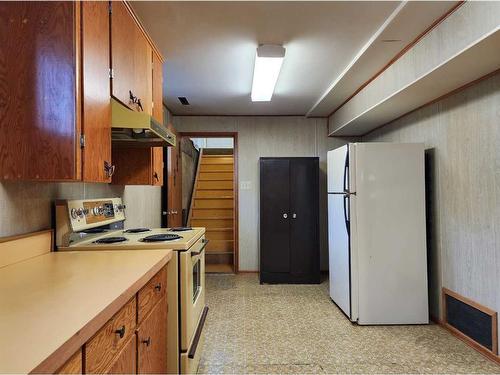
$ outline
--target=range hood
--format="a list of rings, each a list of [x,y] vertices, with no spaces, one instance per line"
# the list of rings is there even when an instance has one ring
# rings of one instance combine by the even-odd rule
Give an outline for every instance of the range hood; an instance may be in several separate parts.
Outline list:
[[[111,118],[112,130],[112,139],[113,145],[120,147],[160,147],[175,146],[176,142],[176,136],[151,116],[143,112],[138,112],[131,110],[113,98],[111,98],[112,120]]]

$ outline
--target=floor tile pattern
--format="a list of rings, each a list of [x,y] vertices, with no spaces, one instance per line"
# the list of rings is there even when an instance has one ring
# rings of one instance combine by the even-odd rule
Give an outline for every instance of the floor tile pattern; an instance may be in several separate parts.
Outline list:
[[[259,285],[257,274],[242,274],[238,275],[207,275],[207,303],[210,308],[206,324],[205,344],[198,373],[263,374],[321,374],[346,373],[350,374],[441,373],[500,373],[500,367],[478,353],[437,325],[403,326],[358,326],[350,323],[329,298],[327,280],[319,285]]]

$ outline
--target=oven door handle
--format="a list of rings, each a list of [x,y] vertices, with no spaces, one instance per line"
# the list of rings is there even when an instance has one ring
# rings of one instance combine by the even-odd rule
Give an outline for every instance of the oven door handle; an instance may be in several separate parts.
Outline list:
[[[189,348],[188,357],[190,359],[194,359],[194,358],[196,354],[197,347],[199,343],[208,312],[209,309],[208,306],[205,306],[202,313],[200,320],[193,339],[193,342],[190,349]]]
[[[191,257],[200,255],[202,253],[209,242],[209,240],[205,239],[201,240],[203,241],[203,245],[199,251],[195,252],[192,251],[191,253]]]

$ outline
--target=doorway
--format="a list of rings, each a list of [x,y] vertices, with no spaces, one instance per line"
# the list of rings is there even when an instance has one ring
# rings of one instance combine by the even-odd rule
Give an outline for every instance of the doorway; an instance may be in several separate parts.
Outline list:
[[[217,132],[195,132],[193,133],[179,133],[180,144],[182,183],[182,200],[183,226],[206,227],[206,238],[209,242],[206,248],[206,273],[238,273],[238,257],[239,251],[238,228],[238,150],[237,133]]]

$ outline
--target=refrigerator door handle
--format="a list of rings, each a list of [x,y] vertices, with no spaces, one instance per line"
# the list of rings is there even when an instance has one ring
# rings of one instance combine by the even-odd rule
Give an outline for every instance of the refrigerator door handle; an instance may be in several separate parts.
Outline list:
[[[348,196],[352,195],[356,195],[356,192],[353,192],[345,191],[343,192],[329,192],[326,194],[341,195]]]
[[[347,210],[347,205],[349,202],[349,195],[344,195],[343,200],[343,207],[345,224],[347,233],[350,234],[350,220],[348,219]]]

